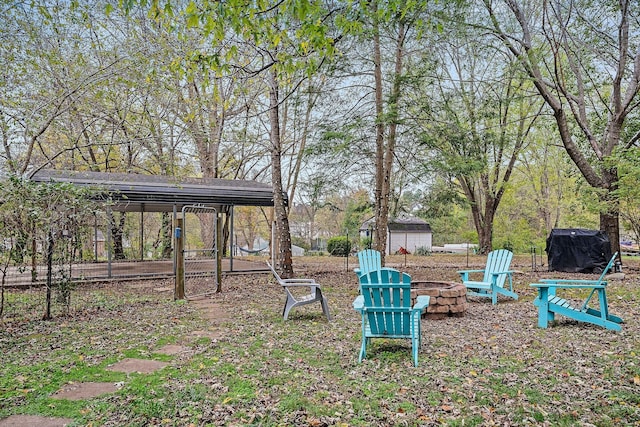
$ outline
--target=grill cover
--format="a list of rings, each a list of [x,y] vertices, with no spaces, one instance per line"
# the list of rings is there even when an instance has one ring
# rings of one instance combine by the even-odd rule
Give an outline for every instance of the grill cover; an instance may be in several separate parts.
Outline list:
[[[604,232],[598,230],[576,229],[553,229],[546,241],[546,250],[548,257],[548,261],[549,271],[556,271],[586,273],[601,273],[608,263],[612,255],[610,242],[607,236]]]

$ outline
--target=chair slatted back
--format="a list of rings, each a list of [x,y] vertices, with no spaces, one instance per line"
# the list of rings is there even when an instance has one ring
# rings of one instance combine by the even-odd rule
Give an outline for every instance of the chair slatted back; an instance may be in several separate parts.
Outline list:
[[[386,335],[390,337],[411,336],[411,278],[408,274],[386,268],[361,276],[361,291],[364,298],[364,310],[368,318],[370,330],[373,335]]]
[[[381,255],[378,251],[370,249],[366,249],[359,252],[358,253],[359,269],[360,269],[359,275],[370,273],[368,272],[379,270],[381,267]]]
[[[613,266],[617,257],[618,253],[619,252],[615,252],[602,272],[602,273],[598,279],[598,282],[601,283],[604,281],[605,276],[609,273]]]
[[[505,272],[509,270],[513,255],[511,251],[504,249],[498,249],[500,250],[491,251],[488,255],[483,281],[491,283],[493,273],[498,272]],[[496,285],[502,288],[508,275],[504,274],[497,277]]]
[[[608,285],[604,280],[605,277],[612,268],[614,264],[618,254],[618,252],[615,252],[600,276],[597,280],[597,285]],[[596,292],[596,288],[591,290],[589,296],[585,300],[580,309],[581,312],[586,310],[591,299]]]

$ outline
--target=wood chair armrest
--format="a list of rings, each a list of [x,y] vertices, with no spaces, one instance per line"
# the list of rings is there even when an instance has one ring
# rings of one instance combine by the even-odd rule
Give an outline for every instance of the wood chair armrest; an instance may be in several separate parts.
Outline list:
[[[461,276],[462,281],[465,282],[469,280],[469,275],[472,273],[484,273],[485,271],[485,269],[480,269],[476,270],[461,270],[456,272]]]
[[[417,296],[416,301],[412,309],[417,310],[421,312],[425,310],[429,304],[430,300],[430,297],[426,295],[419,295],[421,296]]]
[[[540,283],[563,284],[571,284],[592,285],[606,285],[606,281],[593,280],[571,279],[540,279],[539,281]]]
[[[467,273],[482,273],[486,270],[484,269],[479,269],[475,270],[464,270],[456,271],[460,274]]]
[[[575,283],[571,283],[563,282],[559,283],[553,282],[546,282],[542,283],[536,283],[530,284],[531,287],[540,288],[554,288],[577,289],[583,288],[590,289],[599,289],[606,288],[606,285],[602,284]]]

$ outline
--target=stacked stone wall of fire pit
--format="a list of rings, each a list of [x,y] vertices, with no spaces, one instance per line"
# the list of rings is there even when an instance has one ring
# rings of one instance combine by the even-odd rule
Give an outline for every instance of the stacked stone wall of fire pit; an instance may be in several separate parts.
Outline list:
[[[422,316],[430,319],[442,319],[450,316],[455,317],[463,317],[467,309],[466,288],[463,284],[447,282],[421,281],[416,281],[411,283],[412,304],[415,304],[416,297],[420,295],[426,295],[430,296],[430,301],[426,313]]]

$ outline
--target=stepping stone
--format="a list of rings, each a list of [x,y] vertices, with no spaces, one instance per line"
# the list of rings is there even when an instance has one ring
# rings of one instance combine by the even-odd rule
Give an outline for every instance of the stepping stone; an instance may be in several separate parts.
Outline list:
[[[211,300],[204,299],[202,300],[195,300],[191,302],[202,311],[203,317],[209,320],[214,321],[220,323],[225,322],[231,320],[231,317],[224,307],[216,303]]]
[[[118,372],[131,373],[152,373],[168,365],[168,363],[153,360],[141,359],[128,358],[114,364],[108,367],[107,370]]]
[[[100,382],[87,382],[83,383],[73,383],[64,385],[62,388],[50,396],[51,398],[56,399],[78,400],[89,399],[105,394],[117,391],[118,389],[114,383]]]
[[[64,427],[72,423],[73,419],[49,417],[45,417],[32,415],[13,415],[0,420],[0,427],[31,427],[35,426],[42,427]]]
[[[188,347],[180,345],[171,344],[167,344],[156,351],[156,353],[158,353],[166,355],[176,355],[186,353],[191,351],[192,350]]]

